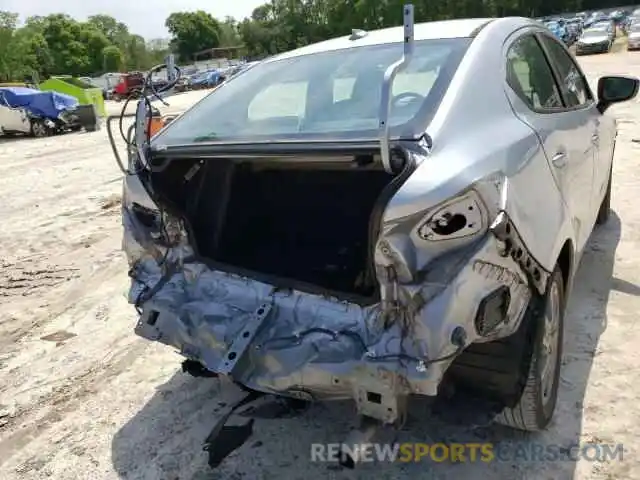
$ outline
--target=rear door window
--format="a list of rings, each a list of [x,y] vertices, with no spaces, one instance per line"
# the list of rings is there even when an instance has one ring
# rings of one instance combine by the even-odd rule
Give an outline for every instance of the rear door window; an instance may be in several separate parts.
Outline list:
[[[509,49],[507,55],[507,83],[518,96],[533,110],[541,112],[550,111],[555,111],[559,108],[563,108],[561,96],[550,66],[539,43],[533,34],[527,34],[516,40]]]
[[[541,40],[548,52],[550,59],[555,66],[559,74],[562,88],[569,108],[573,108],[586,106],[592,103],[593,97],[587,82],[581,70],[575,61],[562,45],[556,40],[546,35],[541,35]]]

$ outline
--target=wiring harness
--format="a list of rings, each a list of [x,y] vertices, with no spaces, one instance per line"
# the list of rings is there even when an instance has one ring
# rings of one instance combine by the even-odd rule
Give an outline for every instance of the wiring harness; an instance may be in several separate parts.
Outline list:
[[[153,75],[161,70],[170,68],[167,64],[159,64],[149,70],[141,87],[132,90],[124,102],[120,114],[107,117],[106,124],[109,141],[118,166],[124,175],[137,175],[139,172],[137,168],[131,169],[132,164],[137,165],[141,163],[146,165],[146,162],[129,162],[127,167],[124,163],[118,150],[112,126],[113,122],[118,121],[118,129],[121,137],[125,144],[128,156],[134,156],[141,151],[146,153],[151,137],[151,132],[147,124],[153,113],[154,108],[151,102],[158,99],[164,106],[170,105],[163,99],[169,95],[182,76],[182,70],[174,65],[175,78],[161,88],[157,88],[153,81]],[[131,114],[126,113],[127,107],[133,99],[138,101],[137,113]],[[138,145],[140,136],[136,130],[144,127],[144,145]],[[134,118],[134,123],[125,131],[124,118]],[[140,118],[141,114],[145,118]]]
[[[109,141],[117,164],[124,176],[138,175],[148,165],[147,158],[151,135],[149,123],[155,109],[151,102],[158,99],[165,107],[169,105],[164,99],[171,92],[182,76],[180,67],[174,66],[175,78],[158,90],[153,81],[153,75],[161,70],[170,68],[167,64],[159,64],[149,70],[141,87],[132,90],[124,102],[120,114],[107,117],[106,124]],[[164,284],[168,276],[165,274],[156,286],[150,287],[146,283],[137,296],[134,307],[140,312],[140,305]],[[119,133],[125,144],[128,158],[126,166],[117,147],[113,126],[117,120]],[[169,235],[165,223],[165,213],[159,204],[159,230],[169,245]],[[136,113],[132,114],[126,113],[127,107],[133,99],[138,101]],[[158,262],[161,268],[165,268],[170,250],[167,246],[162,259]],[[133,118],[134,122],[125,130],[124,122],[125,118]],[[130,269],[129,275],[132,279],[137,280],[134,269]],[[144,129],[140,133],[138,129]]]

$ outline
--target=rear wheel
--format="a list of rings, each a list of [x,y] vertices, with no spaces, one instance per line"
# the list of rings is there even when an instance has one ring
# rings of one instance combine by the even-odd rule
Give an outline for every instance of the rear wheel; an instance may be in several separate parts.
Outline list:
[[[530,318],[534,323],[533,347],[526,381],[520,397],[515,406],[505,408],[496,418],[497,422],[519,430],[530,431],[539,431],[545,429],[552,419],[557,402],[563,341],[564,299],[564,283],[561,271],[557,266],[549,280],[545,296],[539,308],[535,310]]]
[[[31,122],[31,133],[33,137],[40,138],[45,137],[50,135],[50,130],[41,119],[32,119]]]

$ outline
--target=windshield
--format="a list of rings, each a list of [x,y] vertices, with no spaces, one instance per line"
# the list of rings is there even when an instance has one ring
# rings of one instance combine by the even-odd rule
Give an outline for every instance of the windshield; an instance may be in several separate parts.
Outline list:
[[[559,26],[558,22],[549,22],[546,24],[549,29],[554,29],[559,27]]]
[[[263,62],[230,80],[214,91],[153,139],[154,144],[177,145],[208,141],[258,141],[316,139],[377,139],[381,89],[384,73],[390,65],[400,59],[403,51],[402,42],[323,52]],[[396,76],[392,90],[393,99],[389,122],[391,136],[403,136],[417,125],[423,128],[434,113],[471,39],[465,38],[427,40],[416,42],[413,58],[408,67]]]

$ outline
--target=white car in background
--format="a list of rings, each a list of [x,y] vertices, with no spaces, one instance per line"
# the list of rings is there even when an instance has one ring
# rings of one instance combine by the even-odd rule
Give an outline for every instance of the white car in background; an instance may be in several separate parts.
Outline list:
[[[628,37],[627,50],[632,51],[630,50],[635,50],[640,49],[640,22],[631,24],[628,28]]]
[[[25,110],[21,108],[11,108],[1,105],[0,106],[0,134],[4,135],[17,133],[28,134],[31,132],[31,122]]]

